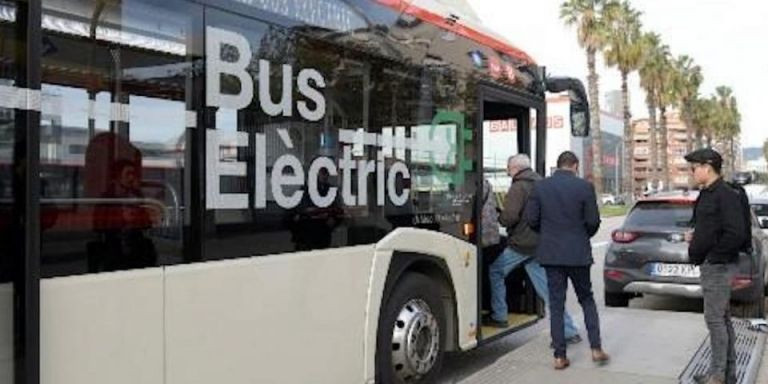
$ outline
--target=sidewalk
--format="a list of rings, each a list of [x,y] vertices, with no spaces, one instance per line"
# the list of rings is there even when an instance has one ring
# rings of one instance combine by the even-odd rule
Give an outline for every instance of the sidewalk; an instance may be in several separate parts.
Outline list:
[[[707,335],[701,314],[665,312],[629,309],[606,309],[601,312],[601,324],[603,335],[603,347],[612,357],[611,363],[604,367],[597,367],[590,361],[589,346],[584,335],[585,342],[570,348],[568,355],[572,364],[566,371],[554,371],[552,367],[552,353],[549,347],[550,338],[547,330],[524,346],[503,357],[484,370],[466,379],[461,383],[484,384],[565,384],[596,383],[678,384],[679,377]]]
[[[768,342],[764,349],[763,353],[763,357],[760,369],[757,378],[756,383],[768,383]]]

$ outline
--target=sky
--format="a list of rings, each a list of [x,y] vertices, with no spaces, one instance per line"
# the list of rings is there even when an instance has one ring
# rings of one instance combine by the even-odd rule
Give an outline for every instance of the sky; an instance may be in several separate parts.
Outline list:
[[[688,54],[702,67],[704,78],[700,93],[706,96],[713,93],[716,87],[726,84],[734,90],[742,117],[742,143],[744,147],[759,147],[768,137],[768,128],[764,116],[768,106],[768,0],[631,0],[632,7],[642,12],[643,29],[659,33],[674,55]],[[586,55],[578,45],[575,30],[565,26],[559,18],[560,0],[468,0],[483,23],[529,54],[552,75],[574,76],[582,79],[586,85]],[[630,78],[630,102],[633,118],[643,118],[648,116],[644,93],[640,87],[638,75],[634,73]],[[600,95],[607,91],[620,89],[620,75],[616,69],[603,67],[602,58],[599,54]]]

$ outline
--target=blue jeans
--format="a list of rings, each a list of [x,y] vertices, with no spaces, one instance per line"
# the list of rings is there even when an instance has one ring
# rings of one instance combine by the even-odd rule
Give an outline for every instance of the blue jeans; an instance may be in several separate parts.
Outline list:
[[[489,271],[491,295],[492,318],[497,321],[506,321],[508,312],[506,297],[506,288],[505,279],[509,273],[521,264],[531,259],[530,257],[519,253],[508,247],[507,247],[490,266]],[[535,260],[530,260],[524,267],[532,283],[537,294],[545,303],[549,309],[549,291],[546,273],[542,266]],[[565,310],[564,315],[564,329],[566,338],[570,338],[577,335],[579,331],[570,315]]]

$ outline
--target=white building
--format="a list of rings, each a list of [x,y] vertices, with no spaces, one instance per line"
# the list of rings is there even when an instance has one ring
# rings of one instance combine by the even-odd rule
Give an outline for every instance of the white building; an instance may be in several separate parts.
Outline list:
[[[591,178],[592,166],[592,158],[588,150],[591,143],[591,138],[576,138],[571,136],[570,113],[570,102],[567,94],[558,94],[547,97],[547,121],[546,176],[551,175],[556,166],[557,157],[564,151],[573,151],[581,159],[582,165],[581,169],[582,177]],[[517,153],[517,120],[506,121],[486,121],[483,127],[484,169],[492,168],[499,170],[489,179],[497,191],[506,191],[511,181],[505,172],[507,158],[512,154]],[[623,122],[620,117],[607,112],[601,112],[601,117],[603,177],[607,190],[613,191],[617,185],[616,180],[621,180],[621,140],[623,136]],[[535,131],[531,130],[532,163],[536,164],[536,142]],[[532,116],[530,127],[536,127],[535,116]]]
[[[768,173],[768,161],[766,161],[765,157],[763,157],[753,160],[745,161],[744,164],[743,170],[746,171],[764,173]]]

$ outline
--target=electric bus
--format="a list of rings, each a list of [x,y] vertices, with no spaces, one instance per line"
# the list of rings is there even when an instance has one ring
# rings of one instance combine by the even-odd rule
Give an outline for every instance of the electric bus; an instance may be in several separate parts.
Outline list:
[[[482,328],[480,318],[489,308],[487,265],[495,255],[480,245],[483,179],[491,179],[504,190],[507,157],[519,153],[533,154],[535,170],[546,172],[546,92],[567,92],[571,113],[564,126],[574,136],[588,135],[589,115],[583,85],[576,79],[552,77],[527,54],[483,26],[464,1],[414,0],[0,0],[0,383],[93,384],[424,383],[437,377],[445,352],[468,350],[537,323],[544,311],[523,271],[512,273],[506,281],[510,328]]]

